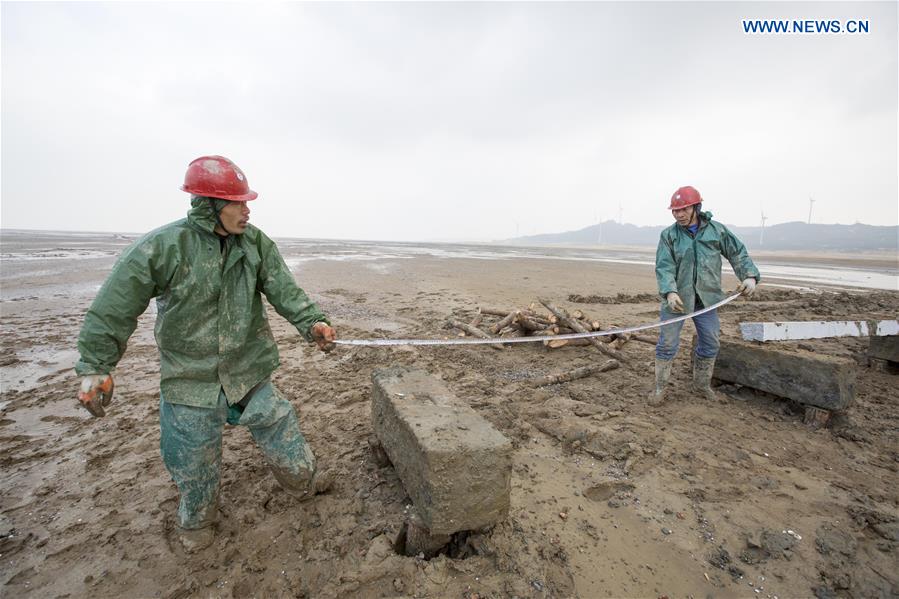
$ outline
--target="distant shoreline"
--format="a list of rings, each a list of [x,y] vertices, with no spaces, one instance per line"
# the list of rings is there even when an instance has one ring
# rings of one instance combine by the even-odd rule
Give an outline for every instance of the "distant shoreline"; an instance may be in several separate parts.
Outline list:
[[[655,253],[655,245],[643,244],[593,244],[569,242],[547,243],[525,243],[506,241],[413,241],[310,238],[276,236],[275,242],[297,242],[337,244],[364,244],[368,245],[391,244],[406,246],[424,245],[433,246],[449,245],[474,247],[602,251],[616,253],[627,253],[645,255],[649,261]],[[754,259],[779,263],[834,264],[853,266],[898,269],[899,265],[899,252],[891,249],[849,249],[845,250],[783,249],[767,249],[749,248]],[[31,236],[43,238],[66,237],[113,239],[121,241],[130,241],[138,238],[146,232],[115,232],[40,230],[1,228],[0,233],[0,246],[14,240],[2,238],[8,236],[20,241],[24,237]]]

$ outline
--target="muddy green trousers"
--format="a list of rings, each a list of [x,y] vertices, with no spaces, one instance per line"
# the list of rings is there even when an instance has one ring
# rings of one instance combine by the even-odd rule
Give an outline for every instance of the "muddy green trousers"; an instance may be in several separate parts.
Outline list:
[[[229,406],[224,392],[220,391],[217,405],[212,409],[169,403],[160,397],[161,451],[164,463],[181,494],[178,512],[178,524],[184,529],[199,529],[210,525],[216,520],[222,456],[222,434],[225,423],[247,426],[277,480],[286,491],[300,497],[310,491],[315,470],[315,458],[300,430],[294,408],[268,380],[254,387],[238,404]]]

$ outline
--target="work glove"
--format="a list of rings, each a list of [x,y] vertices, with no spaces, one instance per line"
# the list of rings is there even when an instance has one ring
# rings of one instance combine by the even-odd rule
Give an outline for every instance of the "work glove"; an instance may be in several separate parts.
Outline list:
[[[95,417],[101,417],[105,416],[105,412],[104,408],[110,404],[112,399],[114,388],[114,382],[112,376],[108,374],[86,375],[82,381],[78,396],[79,403]]]
[[[738,286],[737,291],[741,293],[741,295],[748,297],[752,296],[756,288],[757,283],[755,279],[750,277],[743,280],[741,284]]]
[[[674,292],[667,293],[666,300],[670,311],[680,313],[684,312],[684,305],[678,293]]]
[[[317,345],[319,349],[325,352],[329,352],[334,349],[335,345],[333,342],[337,337],[336,330],[330,326],[323,322],[317,322],[312,328],[311,333],[314,341]]]

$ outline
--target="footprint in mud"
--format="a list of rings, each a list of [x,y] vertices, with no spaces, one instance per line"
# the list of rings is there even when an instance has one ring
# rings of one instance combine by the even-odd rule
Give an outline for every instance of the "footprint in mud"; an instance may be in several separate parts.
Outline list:
[[[86,464],[85,469],[88,471],[96,469],[102,469],[106,467],[112,460],[112,456],[107,454],[108,455],[93,455],[88,458]]]
[[[27,586],[30,582],[30,579],[34,577],[37,573],[33,567],[30,567],[17,573],[6,582],[6,585],[13,586],[23,584]]]
[[[599,502],[608,500],[614,496],[617,492],[628,492],[634,490],[635,486],[629,483],[618,481],[608,481],[595,486],[591,487],[584,491],[584,496],[590,500]]]
[[[48,415],[41,418],[40,417],[40,421],[45,422],[54,422],[63,423],[74,422],[81,423],[84,419],[72,416],[64,416]]]
[[[10,557],[14,554],[26,548],[29,543],[33,543],[36,538],[34,534],[30,532],[23,536],[21,533],[16,534],[16,530],[14,528],[6,530],[0,538],[0,551],[4,557]],[[13,584],[11,578],[6,584]],[[8,561],[11,565],[14,562]]]

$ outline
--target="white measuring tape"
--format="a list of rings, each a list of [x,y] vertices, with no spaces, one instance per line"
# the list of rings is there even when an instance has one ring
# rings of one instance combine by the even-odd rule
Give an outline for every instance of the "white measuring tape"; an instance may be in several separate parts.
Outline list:
[[[736,293],[710,306],[691,313],[664,321],[632,327],[613,329],[602,331],[545,336],[505,338],[499,337],[487,339],[413,339],[335,340],[334,343],[339,345],[364,346],[432,346],[473,345],[540,342],[550,340],[582,339],[634,332],[656,328],[675,323],[707,313],[729,303],[739,297],[740,293]]]

